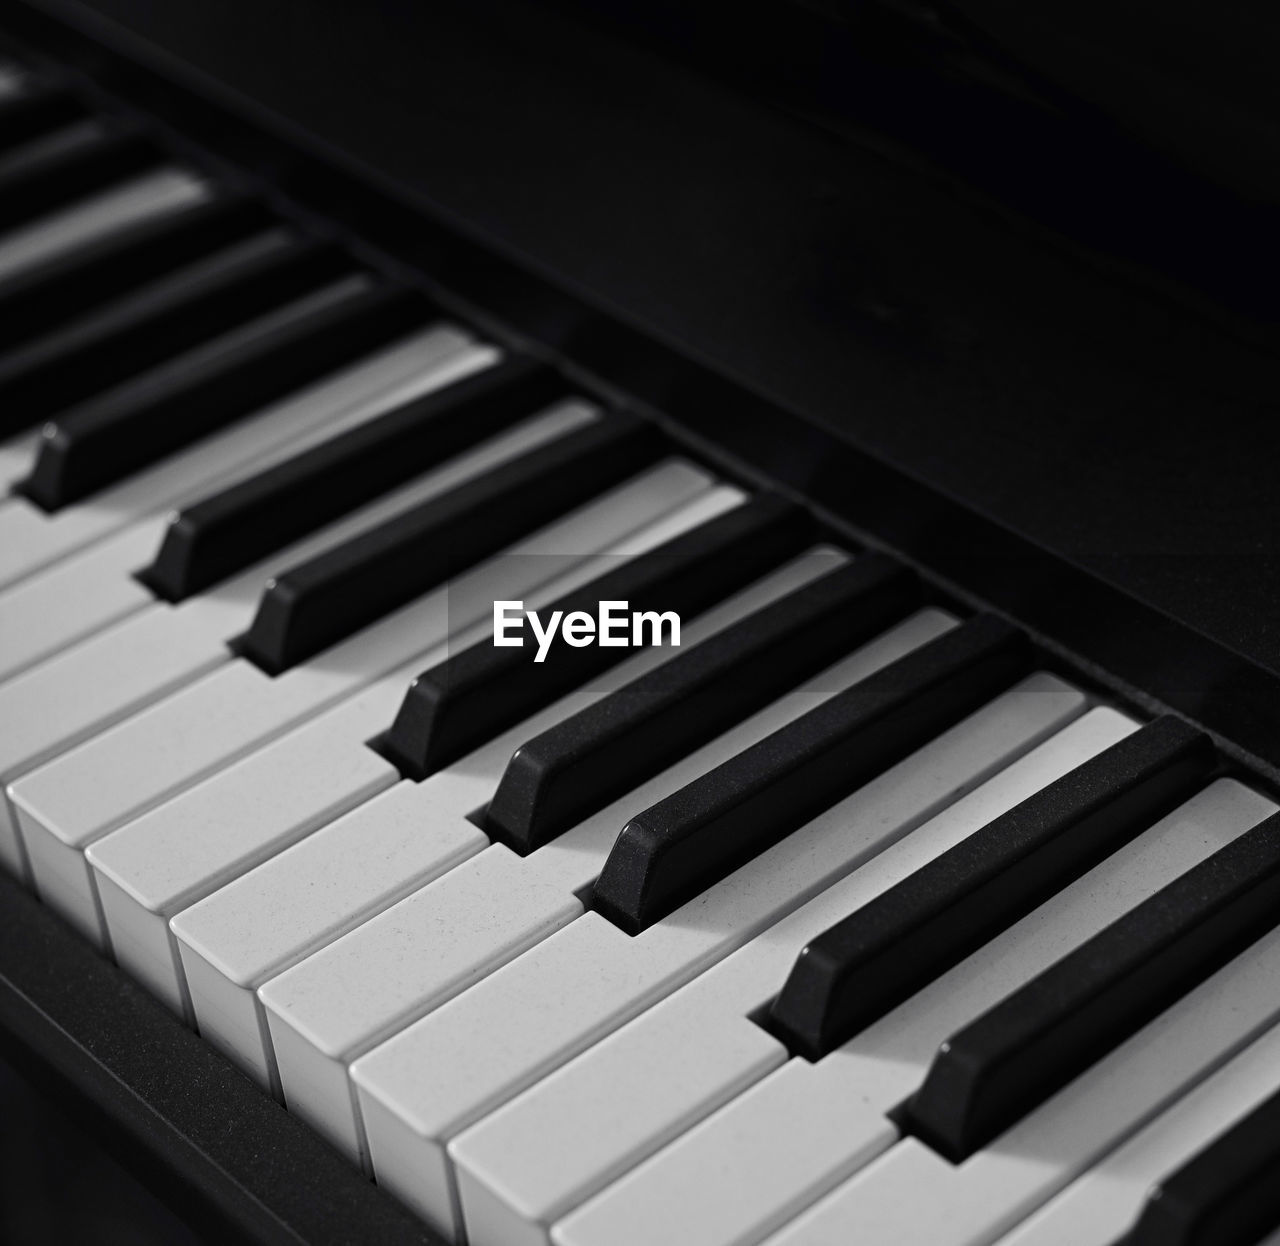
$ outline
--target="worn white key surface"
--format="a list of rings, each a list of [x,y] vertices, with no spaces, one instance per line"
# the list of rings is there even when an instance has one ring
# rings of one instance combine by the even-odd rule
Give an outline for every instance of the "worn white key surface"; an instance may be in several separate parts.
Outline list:
[[[487,614],[495,596],[529,591],[561,569],[562,559],[589,556],[659,513],[706,490],[707,476],[691,466],[673,460],[614,490],[275,679],[240,658],[10,785],[9,793],[42,895],[46,895],[44,873],[56,874],[68,890],[62,898],[79,910],[87,927],[95,923],[84,911],[95,896],[82,848],[401,664],[440,643],[450,632]]]
[[[581,690],[577,690],[433,776],[435,786],[449,785],[453,816],[443,816],[439,804],[425,809],[416,783],[402,782],[384,797],[318,833],[178,915],[171,921],[199,1025],[266,1085],[275,1067],[255,988],[444,871],[434,863],[479,851],[490,842],[466,816],[489,800],[512,753],[524,741],[667,659],[662,648],[645,648]],[[298,795],[282,800],[278,829],[303,820],[314,781],[311,753],[333,749],[368,751],[362,743],[390,723],[415,668],[384,679],[338,710],[227,771],[216,780],[244,791],[254,788],[248,767],[261,758],[257,781],[277,799],[292,786]],[[836,550],[819,547],[685,625],[682,644],[689,646],[846,561]],[[562,576],[539,595],[554,600],[575,586]],[[633,538],[618,551],[637,554],[643,547]],[[302,739],[322,729],[326,742]],[[373,872],[364,867],[366,855],[378,864]],[[575,581],[587,574],[583,568],[570,574]],[[488,635],[487,621],[474,634]]]
[[[208,185],[194,173],[176,167],[162,167],[46,214],[31,223],[0,235],[0,280],[5,280],[33,267],[126,228],[205,201],[211,196]]]
[[[276,750],[269,749],[218,775],[107,837],[90,851],[90,861],[97,874],[107,925],[118,961],[175,1006],[182,1002],[181,966],[169,939],[166,919],[283,846],[393,783],[398,776],[392,766],[363,746],[363,741],[391,723],[399,701],[385,695],[382,720],[329,749],[332,769],[322,782],[312,775],[305,788],[279,784]],[[713,490],[645,528],[616,552],[630,554],[644,552],[740,500],[737,490]],[[449,636],[439,649],[417,658],[413,667],[399,671],[395,686],[401,694],[421,665],[446,657],[448,645],[473,643],[488,637],[492,620],[485,618]],[[538,588],[531,599],[542,605],[590,577],[590,559],[572,572]],[[307,747],[324,748],[313,731],[293,758],[310,772],[315,764]],[[306,793],[297,818],[277,817],[299,790]],[[369,705],[360,698],[362,717]]]
[[[912,1138],[904,1139],[771,1240],[769,1246],[815,1246],[864,1240],[896,1246],[927,1241],[942,1246],[987,1246],[1175,1102],[1192,1087],[1275,1024],[1280,1012],[1280,932],[1279,928],[1263,937],[999,1138],[956,1166]]]
[[[953,767],[978,773],[1001,748],[1000,719],[1015,725],[1030,751],[755,939],[738,952],[461,1135],[450,1145],[466,1221],[476,1239],[500,1243],[545,1241],[551,1223],[788,1058],[784,1047],[747,1017],[777,991],[803,945],[833,923],[1112,742],[1133,726],[1111,710],[1096,710],[1032,748],[1040,736],[1063,725],[1086,706],[1084,695],[1041,673],[1001,697],[953,732]]]
[[[456,1222],[450,1168],[443,1149],[460,1131],[740,946],[978,783],[1028,744],[1014,714],[1006,716],[987,743],[992,753],[966,768],[981,751],[957,746],[961,729],[953,729],[636,937],[630,939],[596,914],[590,913],[436,1013],[430,1015],[352,1066],[361,1108],[377,1099],[376,1118],[389,1129],[381,1140],[369,1122],[371,1152],[378,1177],[442,1224]],[[516,1042],[506,1038],[501,1016],[511,1008],[528,1018]],[[421,1057],[429,1049],[442,1055],[428,1070]],[[927,611],[914,622],[931,621]]]
[[[192,638],[167,626],[163,616],[153,616],[144,627],[130,627],[128,619],[94,639],[91,655],[79,646],[12,679],[0,689],[0,757],[8,766],[7,776],[24,773],[45,758],[89,736],[99,726],[118,720],[133,707],[133,676],[140,642],[145,646],[153,695],[159,696],[200,674],[202,661],[214,668],[225,661],[221,654],[211,657],[203,637]],[[18,854],[19,831],[11,801],[7,795],[0,810],[0,841],[12,841]],[[75,921],[71,909],[61,902],[55,887],[45,897]],[[92,937],[98,928],[95,920],[79,926]]]
[[[186,988],[200,1033],[279,1097],[279,1078],[256,988],[271,975],[292,964],[485,847],[489,841],[476,826],[462,821],[435,829],[423,823],[409,784],[398,784],[379,800],[327,825],[173,919],[172,927],[181,959],[180,987]],[[352,744],[344,739],[341,757],[349,759]],[[392,773],[382,788],[396,782]],[[377,817],[357,816],[367,810]],[[315,754],[324,762],[324,749]]]
[[[17,495],[0,502],[0,587],[16,581],[113,532],[133,520],[181,504],[288,457],[367,416],[366,403],[400,401],[414,392],[425,357],[452,350],[459,353],[457,376],[493,361],[497,353],[493,348],[476,346],[468,333],[450,326],[438,325],[409,336],[177,452],[82,501],[50,514]],[[470,360],[465,357],[472,349],[483,353]]]
[[[625,1245],[664,1230],[677,1203],[684,1213],[672,1241],[691,1230],[699,1243],[757,1242],[827,1192],[894,1146],[899,1134],[885,1114],[918,1088],[941,1041],[1158,889],[1273,811],[1275,805],[1231,780],[1215,783],[832,1054],[815,1063],[794,1059],[561,1222],[552,1233],[555,1241],[576,1246],[607,1241]],[[704,1181],[693,1183],[692,1173],[703,1172]],[[911,1240],[935,1240],[926,1233]]]
[[[1020,1226],[1000,1239],[1000,1246],[1111,1246],[1131,1228],[1141,1211],[1153,1186],[1181,1167],[1280,1088],[1280,1028],[1272,1027],[1243,1051],[1066,1188]]]
[[[58,562],[46,571],[37,573],[0,592],[0,682],[133,613],[155,604],[155,596],[129,573],[147,564],[155,549],[157,525],[143,522],[131,525],[85,551]]]

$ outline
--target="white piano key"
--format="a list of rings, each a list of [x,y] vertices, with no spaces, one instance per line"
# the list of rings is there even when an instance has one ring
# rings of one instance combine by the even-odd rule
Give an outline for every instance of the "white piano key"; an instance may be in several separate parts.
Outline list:
[[[912,1138],[905,1139],[830,1194],[770,1242],[770,1246],[806,1246],[864,1240],[895,1246],[926,1241],[943,1246],[988,1246],[1274,1025],[1280,1014],[1280,928],[1267,934],[987,1147],[955,1166]]]
[[[18,495],[0,502],[0,587],[8,585],[106,536],[134,520],[179,505],[287,457],[367,417],[367,404],[402,401],[416,393],[423,364],[452,367],[451,377],[465,375],[497,358],[496,349],[477,345],[467,333],[451,326],[437,325],[406,338],[213,434],[83,501],[50,515]]]
[[[1012,1232],[1000,1238],[1000,1246],[1112,1246],[1133,1226],[1154,1184],[1175,1171],[1280,1088],[1280,1028],[1272,1027],[1242,1052],[1085,1173]]]
[[[641,1125],[655,1146],[692,1126],[705,1112],[706,1087],[715,1086],[717,1095],[728,1099],[758,1081],[786,1059],[786,1050],[765,1031],[738,1016],[726,1017],[686,1003],[682,997],[699,979],[649,1011],[664,1010],[669,1021],[659,1036],[665,1040],[678,1034],[679,1048],[672,1059],[674,1043],[633,1047],[626,1062],[627,1077],[635,1079],[619,1088],[610,1060],[590,1061],[592,1054],[625,1035],[631,1026],[594,1047],[455,1139],[448,1151],[457,1180],[460,1216],[469,1241],[495,1246],[546,1246],[553,1222],[596,1189],[623,1174],[632,1162],[626,1146],[617,1147],[615,1135],[633,1136],[638,1123],[636,1113],[655,1099],[657,1111]],[[554,1118],[546,1141],[526,1150],[523,1131],[506,1133],[501,1124],[513,1108],[519,1130],[521,1105],[545,1086],[553,1098],[561,1077],[571,1070],[575,1095],[589,1095],[587,1114]],[[557,1139],[580,1133],[565,1156],[556,1151]],[[580,1159],[594,1140],[602,1140],[603,1152]]]
[[[207,200],[211,192],[206,182],[192,172],[174,167],[161,167],[47,214],[26,225],[0,235],[0,281],[121,230]]]
[[[442,642],[445,636],[487,614],[495,597],[526,594],[560,569],[558,557],[585,557],[607,547],[628,531],[707,490],[705,473],[674,460],[614,490],[305,663],[274,679],[239,658],[9,785],[9,796],[40,893],[51,903],[69,903],[86,929],[101,929],[92,882],[82,851],[91,843],[424,651]]]
[[[975,789],[697,979],[461,1135],[450,1145],[466,1222],[476,1239],[502,1243],[547,1241],[550,1224],[787,1059],[786,1049],[747,1017],[778,988],[804,944],[835,921],[1133,729],[1134,723],[1108,709],[1095,709],[1036,746],[1036,741],[1085,709],[1085,696],[1047,674],[1034,675],[930,746],[935,767],[980,774],[1006,756],[1011,740],[1023,740],[1030,750]],[[887,817],[864,796],[854,796],[832,815],[847,822],[858,808],[868,822]],[[900,796],[885,785],[868,796],[889,811]]]
[[[445,769],[452,807],[448,817],[439,805],[424,808],[417,783],[402,782],[384,797],[319,832],[173,918],[171,923],[200,1029],[266,1085],[276,1074],[257,987],[443,872],[439,863],[475,853],[490,842],[465,816],[488,801],[512,752],[524,740],[666,659],[663,649],[642,649],[584,689],[579,689]],[[247,768],[261,759],[257,777],[284,815],[274,820],[279,834],[296,822],[314,784],[312,752],[324,747],[367,750],[362,743],[391,721],[413,669],[382,680],[342,708],[223,773],[217,781],[253,790]],[[683,643],[689,646],[845,561],[835,549],[817,548],[685,625]],[[575,586],[563,577],[540,594],[550,601]],[[325,746],[302,739],[318,730],[326,732]],[[636,541],[624,543],[627,553],[641,552]],[[280,799],[296,783],[298,797]]]
[[[477,900],[493,905],[493,895],[502,895],[501,909],[493,912],[484,945],[492,960],[510,960],[581,915],[582,907],[576,897],[549,881],[525,875],[522,859],[509,851],[488,849],[460,865],[475,890],[459,886],[440,887],[456,870],[411,897],[373,920],[384,947],[398,919],[421,939],[424,930],[431,934],[432,961],[396,975],[380,974],[376,992],[371,992],[362,954],[370,940],[358,937],[365,926],[324,949],[323,979],[341,999],[360,1000],[374,993],[381,1011],[374,1016],[323,1008],[313,991],[315,975],[307,972],[291,980],[288,972],[260,988],[287,1105],[351,1158],[368,1169],[368,1154],[360,1117],[351,1104],[350,1057],[395,1029],[401,1018],[437,1006],[468,988],[483,971],[473,944]]]
[[[1276,809],[1273,803],[1231,780],[1221,780],[1206,789],[879,1021],[816,1064],[797,1057],[561,1222],[552,1237],[568,1246],[676,1239],[692,1225],[701,1244],[758,1242],[895,1143],[898,1133],[886,1114],[918,1087],[939,1044],[956,1030],[1173,879]],[[676,1206],[682,1208],[678,1226],[671,1223]]]
[[[391,786],[399,777],[394,767],[369,748],[354,748],[331,733],[303,728],[287,760],[309,767],[308,808],[280,830],[275,803],[263,778],[275,777],[279,752],[265,749],[171,802],[130,824],[88,849],[113,955],[119,964],[188,1021],[195,1019],[183,976],[177,972],[176,951],[168,927],[169,915],[231,877]],[[217,799],[203,800],[207,788],[217,784]],[[230,775],[248,780],[246,784],[218,782]],[[274,908],[263,913],[265,919],[279,915]],[[370,879],[362,873],[359,881],[366,886]],[[184,806],[196,806],[190,815]]]
[[[0,592],[0,682],[131,614],[156,605],[155,596],[129,573],[145,565],[156,547],[155,524],[133,524],[96,545]]]
[[[396,782],[398,773],[362,742],[392,721],[402,691],[423,663],[446,655],[448,645],[477,642],[489,635],[491,621],[486,618],[449,637],[433,655],[422,657],[348,703],[352,716],[334,714],[313,723],[287,756],[295,765],[281,773],[284,739],[116,831],[89,850],[116,959],[176,1008],[187,1008],[179,958],[168,930],[168,918],[295,839]],[[741,497],[736,490],[712,491],[609,551],[610,555],[643,552],[703,518],[710,508],[734,506]],[[535,607],[591,576],[589,561],[531,595]],[[321,782],[314,767],[327,763],[330,770]],[[278,817],[286,809],[295,816]]]
[[[444,1149],[458,1133],[725,956],[979,782],[1028,741],[1009,738],[980,773],[959,773],[946,745],[936,741],[821,816],[633,939],[591,912],[352,1066],[361,1109],[377,1100],[376,1120],[400,1119],[383,1136],[366,1120],[377,1178],[441,1225],[457,1225],[451,1170]],[[508,1008],[525,1018],[517,1042],[504,1032],[500,1017]],[[406,1151],[403,1125],[416,1140]],[[434,1052],[427,1069],[422,1053]]]
[[[428,1012],[584,912],[578,896],[595,877],[626,815],[680,786],[850,682],[928,640],[953,623],[939,611],[923,611],[691,755],[523,860],[502,845],[492,846],[451,873],[260,989],[288,1103],[355,1156],[359,1133],[349,1093],[312,1100],[313,1087],[335,1088],[344,1084],[344,1067],[382,1038]],[[433,820],[462,817],[478,790],[445,773],[422,782],[419,788],[424,808]],[[546,898],[539,914],[504,908],[512,878]],[[345,966],[359,962],[358,995],[337,992],[334,979],[351,977]],[[446,903],[468,915],[442,931],[433,915]],[[588,914],[587,924],[603,926],[605,944],[632,942],[607,923]]]
[[[485,847],[489,841],[475,825],[458,821],[437,829],[423,823],[409,784],[398,784],[381,799],[331,823],[173,919],[173,928],[182,963],[182,984],[187,988],[200,1033],[280,1098],[279,1075],[255,988],[275,972],[297,961]]]
[[[0,443],[0,499],[4,498],[11,486],[28,472],[38,440],[38,433],[26,432],[11,437]]]
[[[167,609],[131,574],[149,561],[163,538],[169,516],[150,515],[0,592],[0,680],[144,608]],[[206,603],[247,602],[249,610],[268,574],[340,539],[344,532],[357,530],[410,503],[417,496],[411,484],[306,538],[196,598],[167,610],[173,626],[200,627]],[[358,423],[379,415],[410,393],[428,393],[489,362],[493,353],[467,345],[447,331],[421,343],[415,354],[416,371],[409,383],[356,407],[342,423]],[[219,643],[248,626],[249,619],[230,619],[226,635],[216,635],[224,623],[210,619],[212,643]],[[145,649],[139,648],[138,657],[145,660]],[[148,685],[144,670],[141,686]]]
[[[694,1128],[651,1161],[551,1228],[551,1241],[561,1246],[608,1242],[612,1246],[628,1246],[658,1240],[677,1245],[733,1241],[738,1246],[756,1242],[823,1193],[829,1165],[810,1166],[812,1158],[839,1155],[845,1164],[854,1165],[893,1144],[898,1134],[883,1115],[859,1130],[855,1148],[838,1114],[829,1111],[821,1079],[800,1077],[785,1085],[768,1076],[748,1093],[756,1110],[748,1116],[727,1109]],[[769,1138],[786,1144],[771,1165],[763,1191],[754,1187],[762,1166],[756,1161],[764,1139],[759,1136],[760,1121],[770,1107],[778,1114],[777,1132]],[[725,1154],[712,1156],[710,1166],[698,1173],[709,1188],[704,1190],[688,1164],[708,1164],[708,1148],[700,1143],[710,1135]],[[687,1204],[651,1205],[648,1199],[687,1196]],[[813,1112],[799,1132],[790,1124],[793,1116]],[[784,1188],[796,1204],[774,1207]],[[626,1220],[623,1213],[638,1208],[638,1218]],[[746,1165],[740,1174],[733,1166],[745,1157]],[[737,1202],[728,1205],[724,1199],[731,1191]],[[848,1239],[880,1243],[878,1237]],[[649,1235],[661,1225],[658,1238]]]
[[[128,618],[93,639],[21,674],[0,687],[0,775],[4,780],[29,772],[50,757],[79,743],[98,729],[120,720],[134,708],[134,676],[140,643],[147,658],[150,692],[156,698],[225,663],[225,655],[211,654],[205,639],[170,627],[163,613],[148,614],[140,625]],[[43,899],[58,908],[91,937],[96,937],[99,922],[91,916],[77,922],[74,911],[84,887],[74,885],[65,893],[61,881],[84,871],[79,849],[69,849],[52,839],[44,846],[52,858],[44,872]],[[8,792],[0,806],[0,839],[20,837],[16,813]]]

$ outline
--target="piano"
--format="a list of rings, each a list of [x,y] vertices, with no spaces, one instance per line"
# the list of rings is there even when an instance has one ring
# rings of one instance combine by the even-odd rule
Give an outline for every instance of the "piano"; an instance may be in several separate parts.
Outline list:
[[[604,3],[12,0],[0,25],[0,1055],[176,1214],[194,1241],[515,1246],[1244,1245],[1280,1241],[1280,497],[1275,485],[1278,297],[1274,19],[996,3]],[[39,1146],[40,1120],[14,1116],[5,1155]]]

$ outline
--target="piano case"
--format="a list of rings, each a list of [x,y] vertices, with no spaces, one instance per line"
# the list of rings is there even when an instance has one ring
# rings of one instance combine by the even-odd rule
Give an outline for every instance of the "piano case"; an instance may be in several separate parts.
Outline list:
[[[556,359],[583,385],[642,411],[722,473],[796,496],[861,546],[886,549],[921,571],[939,595],[1013,618],[1051,662],[1146,715],[1169,708],[1209,732],[1224,755],[1267,785],[1280,776],[1280,492],[1274,487],[1277,295],[1274,208],[1190,173],[996,55],[980,62],[945,29],[926,37],[896,10],[743,6],[742,28],[728,33],[710,11],[641,6],[527,6],[483,0],[461,5],[20,0],[0,14],[2,36],[104,110],[136,116],[186,158],[260,191],[285,213],[323,219],[355,241],[365,259],[423,287],[459,321]],[[6,876],[0,878],[0,1037],[6,1054],[79,1112],[197,1224],[218,1238],[270,1242],[432,1242],[431,1234]],[[868,20],[891,53],[875,59],[857,51]]]

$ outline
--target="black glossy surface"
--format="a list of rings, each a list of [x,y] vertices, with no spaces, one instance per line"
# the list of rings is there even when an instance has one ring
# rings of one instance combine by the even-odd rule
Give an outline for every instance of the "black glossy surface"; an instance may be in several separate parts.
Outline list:
[[[770,1027],[796,1051],[817,1060],[968,955],[1162,816],[1202,785],[1216,763],[1208,739],[1174,718],[1153,721],[1014,807],[816,937],[801,952],[769,1014]]]
[[[1273,154],[1280,146],[1280,97],[1271,70],[1280,25],[1262,3],[1224,7],[1209,0],[1183,0],[1161,7],[1158,22],[1140,0],[932,0],[908,5],[897,0],[767,0],[737,6],[730,22],[716,0],[559,0],[559,6],[718,79],[743,93],[863,145],[911,159],[1115,261],[1195,290],[1240,313],[1274,319],[1280,258],[1272,245],[1280,203]]]
[[[1030,654],[1024,637],[1004,622],[987,616],[972,619],[845,689],[631,819],[618,835],[592,892],[593,907],[628,933],[637,935],[686,900],[715,883],[990,700],[1027,671]]]

